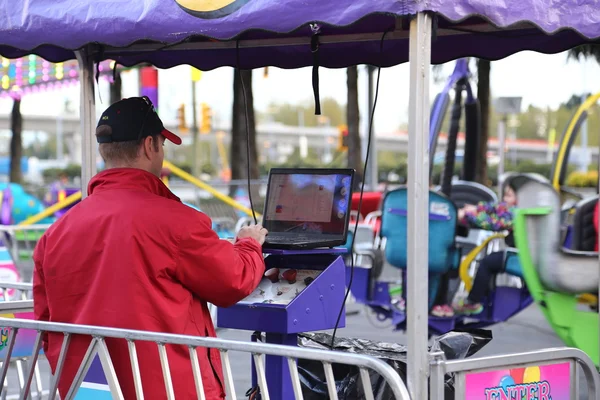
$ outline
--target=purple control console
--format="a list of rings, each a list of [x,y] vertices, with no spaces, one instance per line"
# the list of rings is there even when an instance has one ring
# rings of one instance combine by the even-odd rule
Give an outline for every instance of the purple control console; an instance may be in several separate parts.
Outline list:
[[[341,308],[342,314],[338,327],[345,327],[345,311],[343,305],[346,288],[346,269],[342,256],[347,250],[342,248],[328,249],[298,250],[267,250],[265,261],[266,268],[265,275],[256,289],[243,300],[231,307],[218,309],[217,325],[222,328],[239,329],[265,333],[267,343],[297,346],[297,333],[330,329],[334,328]],[[276,400],[295,398],[289,375],[287,362],[283,357],[266,356],[266,374],[270,397]],[[254,365],[252,369],[253,386],[257,387]]]

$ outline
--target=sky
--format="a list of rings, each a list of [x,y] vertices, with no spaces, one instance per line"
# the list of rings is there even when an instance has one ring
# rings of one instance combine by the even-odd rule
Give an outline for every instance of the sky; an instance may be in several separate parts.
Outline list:
[[[600,66],[593,60],[582,62],[567,59],[566,53],[547,55],[527,51],[519,53],[492,63],[491,74],[492,96],[523,96],[523,110],[531,104],[540,107],[555,107],[568,100],[571,95],[586,92],[598,92],[600,88]],[[256,110],[266,112],[270,103],[302,103],[313,104],[313,95],[311,83],[311,68],[292,70],[269,68],[269,75],[264,79],[262,69],[254,71],[253,80],[254,102]],[[398,66],[382,69],[375,120],[375,132],[391,133],[408,122],[409,64],[403,64]],[[191,122],[191,86],[189,66],[181,66],[159,71],[159,114],[166,124],[176,121],[176,108],[181,104],[186,104],[186,116]],[[202,73],[201,79],[197,84],[197,104],[204,102],[210,105],[216,115],[213,119],[217,124],[221,121],[229,124],[231,114],[233,69],[228,67]],[[71,102],[73,108],[78,113],[79,99],[79,87],[75,85],[59,91],[29,95],[22,100],[22,114],[58,115],[64,107],[66,99]],[[320,68],[320,89],[322,98],[332,97],[342,104],[346,102],[346,69],[330,69]],[[138,95],[137,72],[129,72],[123,76],[123,97]],[[97,95],[97,115],[108,106],[108,82],[100,81],[100,99]],[[366,97],[366,71],[360,66],[359,95]],[[12,103],[10,99],[0,99],[0,114],[10,113]],[[443,82],[430,84],[431,101],[444,86]],[[451,62],[444,65],[442,73],[444,77],[450,74],[455,64]],[[361,113],[364,118],[366,99],[361,104]]]

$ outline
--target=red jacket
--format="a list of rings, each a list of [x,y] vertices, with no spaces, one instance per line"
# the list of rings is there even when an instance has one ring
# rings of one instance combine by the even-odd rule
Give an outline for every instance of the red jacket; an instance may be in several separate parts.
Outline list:
[[[248,295],[258,285],[265,268],[260,243],[247,237],[234,244],[218,238],[208,217],[184,204],[154,175],[138,169],[120,168],[107,170],[96,175],[89,184],[88,197],[55,222],[39,241],[34,253],[34,310],[36,320],[82,324],[200,336],[216,336],[206,302],[223,307],[231,306]],[[148,342],[136,342],[145,399],[166,399],[166,393],[156,344]],[[187,347],[166,346],[177,400],[197,398]],[[198,354],[204,387],[207,399],[225,398],[221,363],[218,351],[199,347]],[[125,399],[136,399],[127,344],[124,340],[107,340],[109,349]],[[91,338],[75,337],[71,342],[59,387],[61,398],[65,396]],[[44,349],[53,371],[58,363],[63,334],[48,334],[44,341]]]

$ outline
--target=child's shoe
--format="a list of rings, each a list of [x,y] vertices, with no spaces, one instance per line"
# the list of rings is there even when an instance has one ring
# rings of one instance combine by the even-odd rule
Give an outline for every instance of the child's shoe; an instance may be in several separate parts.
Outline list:
[[[466,301],[460,305],[456,308],[456,312],[461,314],[468,315],[475,315],[480,314],[483,310],[483,305],[480,303],[470,303]]]
[[[431,315],[437,317],[444,318],[453,317],[454,315],[454,310],[448,305],[437,305],[432,308]]]

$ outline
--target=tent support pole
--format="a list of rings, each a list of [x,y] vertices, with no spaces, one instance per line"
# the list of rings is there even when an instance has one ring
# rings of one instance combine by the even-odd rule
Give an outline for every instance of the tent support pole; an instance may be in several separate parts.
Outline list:
[[[82,193],[82,199],[87,196],[87,187],[89,182],[96,172],[96,147],[94,142],[95,132],[95,102],[94,63],[90,52],[85,49],[76,51],[80,72],[80,129],[82,137],[81,187]]]
[[[408,221],[407,276],[407,322],[408,344],[408,363],[407,368],[408,388],[412,399],[427,399],[427,380],[429,373],[428,340],[428,246],[429,231],[428,227],[429,199],[429,160],[428,137],[430,122],[429,81],[431,57],[431,42],[432,20],[427,13],[418,13],[412,20],[410,24],[409,51],[410,75],[409,120],[408,173]]]

